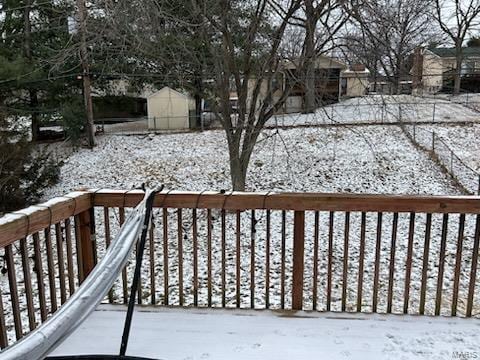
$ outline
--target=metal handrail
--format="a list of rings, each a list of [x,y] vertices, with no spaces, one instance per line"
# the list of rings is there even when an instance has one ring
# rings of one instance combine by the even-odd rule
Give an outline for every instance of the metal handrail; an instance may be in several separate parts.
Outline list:
[[[16,343],[0,352],[0,359],[5,360],[36,360],[43,359],[59,345],[93,312],[112,286],[127,262],[134,246],[142,230],[147,212],[147,200],[155,195],[153,191],[147,191],[143,200],[132,212],[122,227],[115,240],[108,249],[103,259],[98,263],[73,296],[47,321]]]

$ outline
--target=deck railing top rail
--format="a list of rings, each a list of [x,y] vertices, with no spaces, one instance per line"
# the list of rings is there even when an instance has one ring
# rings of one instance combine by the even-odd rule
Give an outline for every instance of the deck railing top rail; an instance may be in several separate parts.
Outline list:
[[[233,210],[260,209],[305,211],[349,211],[372,212],[413,212],[436,213],[480,213],[480,196],[444,196],[422,195],[386,195],[352,194],[312,193],[282,193],[270,192],[260,193],[238,192],[198,192],[167,191],[157,194],[153,207],[218,209]],[[93,206],[114,207],[134,207],[143,199],[144,192],[139,190],[126,191],[108,190],[89,190],[93,195]]]

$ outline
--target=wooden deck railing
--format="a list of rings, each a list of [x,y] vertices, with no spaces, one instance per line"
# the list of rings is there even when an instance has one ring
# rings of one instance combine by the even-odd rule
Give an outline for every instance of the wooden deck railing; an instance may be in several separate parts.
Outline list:
[[[480,312],[480,280],[477,272],[480,236],[480,197],[399,196],[289,193],[265,193],[164,192],[156,196],[138,296],[139,303],[152,305],[253,308],[444,315],[472,317]],[[124,221],[129,210],[142,200],[143,191],[92,190],[74,193],[47,203],[10,214],[0,220],[0,244],[4,252],[4,277],[1,282],[0,311],[0,344],[1,348],[32,330],[66,301],[103,255]],[[132,260],[105,300],[112,303],[126,303],[134,265]]]

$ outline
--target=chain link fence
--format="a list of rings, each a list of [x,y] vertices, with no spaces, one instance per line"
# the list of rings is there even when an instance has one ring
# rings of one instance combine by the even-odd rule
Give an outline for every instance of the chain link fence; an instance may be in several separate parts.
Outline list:
[[[445,141],[445,140],[434,132],[420,127],[418,124],[402,124],[402,128],[410,139],[418,146],[425,150],[430,152],[434,157],[442,166],[447,173],[458,182],[459,185],[469,194],[480,194],[480,173],[474,170],[459,157]]]

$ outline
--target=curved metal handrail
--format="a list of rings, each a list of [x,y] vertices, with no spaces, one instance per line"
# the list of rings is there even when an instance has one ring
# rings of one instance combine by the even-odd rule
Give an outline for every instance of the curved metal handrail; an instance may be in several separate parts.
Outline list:
[[[155,195],[153,191],[147,191],[143,200],[129,216],[103,258],[95,267],[76,292],[50,319],[16,343],[0,352],[0,359],[5,360],[36,360],[42,359],[50,353],[64,340],[92,313],[108,292],[126,264],[136,241],[139,237],[143,227],[146,214],[146,203],[148,198]]]

